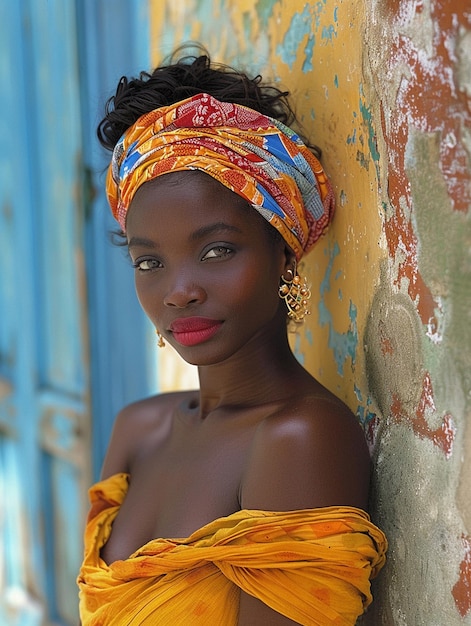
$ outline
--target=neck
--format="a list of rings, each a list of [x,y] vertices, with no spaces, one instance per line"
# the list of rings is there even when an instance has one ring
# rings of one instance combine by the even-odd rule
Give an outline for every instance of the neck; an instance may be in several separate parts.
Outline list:
[[[289,345],[285,320],[276,334],[268,330],[255,337],[233,356],[223,362],[209,366],[198,367],[200,386],[199,408],[201,419],[217,408],[227,407],[236,408],[251,407],[278,400],[288,395],[290,387],[296,377],[310,376],[295,358]]]

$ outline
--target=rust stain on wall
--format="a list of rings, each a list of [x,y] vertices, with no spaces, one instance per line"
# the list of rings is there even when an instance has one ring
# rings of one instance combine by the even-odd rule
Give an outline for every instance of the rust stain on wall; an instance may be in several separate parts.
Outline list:
[[[428,423],[430,419],[434,417],[436,409],[433,397],[433,389],[429,373],[426,372],[423,379],[422,386],[422,392],[417,409],[414,416],[411,416],[404,408],[398,395],[394,394],[391,409],[394,423],[406,423],[410,425],[415,434],[424,439],[428,439],[438,448],[444,453],[447,459],[451,457],[456,430],[451,414],[447,413],[443,418],[440,426],[434,429]]]
[[[431,22],[433,28],[431,49],[424,48],[412,38],[399,32],[402,25],[411,20],[411,12],[423,13],[424,3],[405,0],[387,3],[396,34],[392,37],[389,67],[389,79],[400,73],[400,78],[393,109],[381,102],[382,127],[389,157],[388,174],[388,190],[393,213],[386,222],[385,227],[389,253],[392,259],[399,261],[396,282],[399,287],[406,278],[409,296],[415,303],[422,322],[429,327],[430,334],[435,336],[438,326],[436,312],[441,306],[421,276],[417,260],[417,241],[410,213],[413,205],[410,182],[406,170],[406,162],[411,127],[425,133],[438,133],[440,137],[440,167],[454,210],[467,211],[471,202],[471,186],[470,157],[466,144],[466,129],[471,125],[471,103],[465,89],[459,89],[452,68],[455,60],[452,43],[459,35],[460,29],[470,25],[471,15],[457,11],[452,3],[444,1],[431,3]]]
[[[469,534],[469,489],[469,443],[464,440],[465,429],[469,429],[469,353],[462,347],[468,344],[471,317],[469,271],[469,208],[471,201],[471,6],[468,0],[375,0],[367,10],[365,88],[374,87],[376,100],[367,92],[378,127],[380,183],[384,212],[384,232],[388,258],[370,312],[365,344],[370,389],[383,417],[376,447],[375,506],[380,519],[384,519],[391,546],[387,570],[380,583],[380,600],[371,624],[468,624],[471,617],[471,538]],[[421,589],[422,602],[410,595],[413,588]],[[456,491],[456,477],[460,477],[461,492]]]
[[[414,132],[439,135],[439,166],[451,205],[457,211],[467,211],[471,202],[471,186],[470,157],[466,143],[466,131],[471,121],[471,107],[466,89],[460,89],[453,71],[456,60],[453,50],[461,29],[471,24],[471,14],[457,12],[450,2],[444,0],[430,3],[395,0],[387,3],[387,14],[393,25],[388,67],[389,78],[397,85],[393,106],[381,100],[380,109],[383,134],[388,152],[388,193],[391,209],[384,228],[390,257],[396,268],[394,280],[399,289],[406,288],[429,338],[440,341],[438,316],[442,313],[441,302],[423,278],[419,265],[418,248],[419,244],[413,216],[414,200],[406,164]],[[394,396],[390,407],[395,423],[408,421],[416,435],[430,440],[450,458],[455,432],[451,415],[445,415],[441,426],[434,430],[428,426],[426,416],[435,410],[432,384],[429,372],[425,372],[420,400],[414,416],[405,410],[398,397]],[[428,40],[418,28],[411,29],[412,37],[407,33],[408,27],[419,14],[424,33],[431,28]],[[427,9],[431,15],[423,17]]]
[[[466,617],[471,611],[471,536],[462,535],[465,551],[465,556],[460,565],[459,581],[454,586],[452,592],[455,602],[461,617]]]
[[[390,121],[391,132],[387,132],[387,139],[400,173],[395,182],[404,184],[396,190],[400,197],[404,191],[409,205],[407,178],[404,172],[404,151],[407,143],[409,126],[414,126],[422,132],[437,132],[441,135],[440,150],[440,165],[454,209],[467,212],[471,201],[470,155],[466,146],[465,131],[471,125],[471,106],[470,95],[454,74],[453,67],[457,61],[454,51],[462,30],[471,27],[471,12],[465,10],[465,2],[446,0],[436,0],[430,4],[432,31],[429,49],[423,47],[414,39],[401,32],[393,38],[391,53],[391,73],[398,68],[404,68],[396,99],[396,106]],[[424,13],[424,1],[403,0],[388,3],[396,32],[413,17],[411,12]]]

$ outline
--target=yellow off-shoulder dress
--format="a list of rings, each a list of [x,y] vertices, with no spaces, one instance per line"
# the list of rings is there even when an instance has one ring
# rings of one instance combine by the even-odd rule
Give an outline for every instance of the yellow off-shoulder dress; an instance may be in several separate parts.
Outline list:
[[[370,581],[384,565],[387,542],[385,535],[371,521],[364,511],[351,507],[333,507],[283,512],[243,510],[211,522],[184,539],[157,539],[150,541],[128,558],[108,565],[100,558],[100,550],[110,536],[112,524],[127,493],[129,475],[117,474],[93,486],[90,490],[91,508],[85,532],[85,557],[78,577],[81,626],[135,626],[139,625],[180,626],[237,626],[240,590],[258,598],[276,611],[300,624],[312,626],[352,626],[372,601]]]

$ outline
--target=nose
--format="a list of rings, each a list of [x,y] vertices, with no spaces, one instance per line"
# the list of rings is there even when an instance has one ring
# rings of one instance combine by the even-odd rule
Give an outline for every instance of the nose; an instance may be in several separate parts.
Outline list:
[[[197,285],[194,281],[182,274],[179,274],[168,288],[164,300],[164,304],[169,307],[185,308],[191,305],[204,303],[206,297],[206,293],[203,287]]]

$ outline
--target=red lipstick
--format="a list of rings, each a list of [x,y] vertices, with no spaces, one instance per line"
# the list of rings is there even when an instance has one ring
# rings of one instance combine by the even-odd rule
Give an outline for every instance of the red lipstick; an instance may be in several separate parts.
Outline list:
[[[222,324],[221,321],[208,318],[198,317],[190,317],[188,318],[179,318],[173,321],[170,326],[170,330],[177,342],[184,346],[192,346],[200,344],[209,339],[218,331]]]

